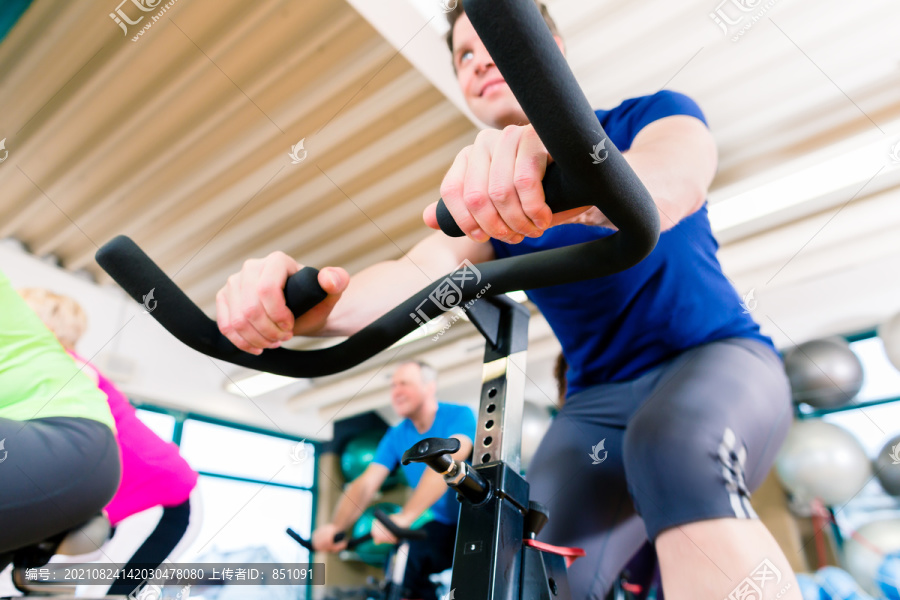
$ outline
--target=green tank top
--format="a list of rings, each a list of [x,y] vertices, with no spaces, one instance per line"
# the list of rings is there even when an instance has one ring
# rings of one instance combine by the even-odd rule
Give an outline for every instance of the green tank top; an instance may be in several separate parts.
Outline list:
[[[51,417],[80,417],[98,421],[115,430],[113,418],[105,396],[88,376],[80,372],[74,361],[65,351],[50,331],[17,293],[6,276],[0,271],[0,418],[20,421]]]

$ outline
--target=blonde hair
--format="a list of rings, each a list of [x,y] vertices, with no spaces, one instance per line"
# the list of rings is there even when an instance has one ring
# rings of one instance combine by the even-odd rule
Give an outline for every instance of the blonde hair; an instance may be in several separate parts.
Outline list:
[[[86,329],[87,325],[87,317],[82,307],[72,298],[39,288],[28,288],[19,290],[19,293],[28,305],[54,334],[65,349],[72,350]]]

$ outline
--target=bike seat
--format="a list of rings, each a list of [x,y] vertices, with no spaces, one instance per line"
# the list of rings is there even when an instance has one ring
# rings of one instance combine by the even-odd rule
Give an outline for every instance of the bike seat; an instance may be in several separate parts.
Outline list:
[[[71,556],[90,553],[96,551],[110,537],[111,525],[105,514],[99,514],[83,524],[69,531],[62,540],[56,550],[56,554],[67,555]]]
[[[16,588],[24,593],[46,594],[48,590],[45,583],[43,587],[40,581],[30,581],[27,575],[28,568],[40,568],[47,564],[54,555],[74,556],[92,553],[98,550],[110,535],[111,527],[109,520],[104,514],[99,514],[79,526],[31,546],[13,552],[13,563],[12,580]],[[50,589],[56,594],[74,592],[74,586],[53,585]]]
[[[95,552],[109,538],[111,527],[108,518],[102,514],[98,514],[82,524],[67,531],[62,532],[35,544],[15,550],[12,554],[14,563],[17,568],[38,567],[47,564],[52,556],[59,554],[73,556]]]

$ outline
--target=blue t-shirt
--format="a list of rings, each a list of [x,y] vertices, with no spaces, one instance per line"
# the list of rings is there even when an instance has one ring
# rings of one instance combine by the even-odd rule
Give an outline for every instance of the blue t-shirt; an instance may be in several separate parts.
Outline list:
[[[596,384],[631,380],[687,349],[709,342],[731,337],[746,337],[760,340],[775,349],[770,339],[760,333],[759,327],[741,305],[741,299],[722,271],[716,256],[718,244],[711,231],[706,204],[702,208],[662,234],[654,251],[639,264],[621,273],[576,283],[530,290],[526,293],[544,315],[560,342],[569,367],[567,376],[568,396]],[[688,115],[706,121],[698,105],[685,95],[669,91],[661,91],[652,95],[627,100],[611,111],[597,110],[596,115],[611,141],[622,151],[628,150],[639,131],[652,122],[672,115]],[[491,240],[497,259],[595,240],[613,234],[613,229],[579,224],[566,224],[549,229],[539,238],[526,238],[517,245]]]
[[[417,431],[411,420],[406,419],[388,431],[381,440],[376,450],[373,462],[383,465],[392,471],[399,463],[404,452],[423,439],[431,437],[448,438],[453,435],[463,435],[473,442],[475,430],[475,418],[470,408],[463,406],[438,402],[438,409],[433,423],[430,429],[422,434]],[[431,508],[436,521],[446,524],[455,525],[458,519],[459,505],[455,493],[449,487],[447,491]],[[415,488],[427,467],[424,463],[413,462],[408,465],[401,466],[407,481],[411,487]]]

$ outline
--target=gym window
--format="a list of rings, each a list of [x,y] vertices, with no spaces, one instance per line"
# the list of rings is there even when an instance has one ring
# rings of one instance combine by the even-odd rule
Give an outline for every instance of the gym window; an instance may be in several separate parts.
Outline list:
[[[285,530],[290,527],[305,537],[310,535],[315,507],[315,481],[317,449],[314,444],[289,436],[197,415],[173,412],[145,404],[138,409],[138,416],[160,437],[179,445],[183,456],[200,475],[198,485],[202,517],[200,532],[179,558],[177,562],[270,562],[300,563],[310,561],[309,553],[286,535]]]

